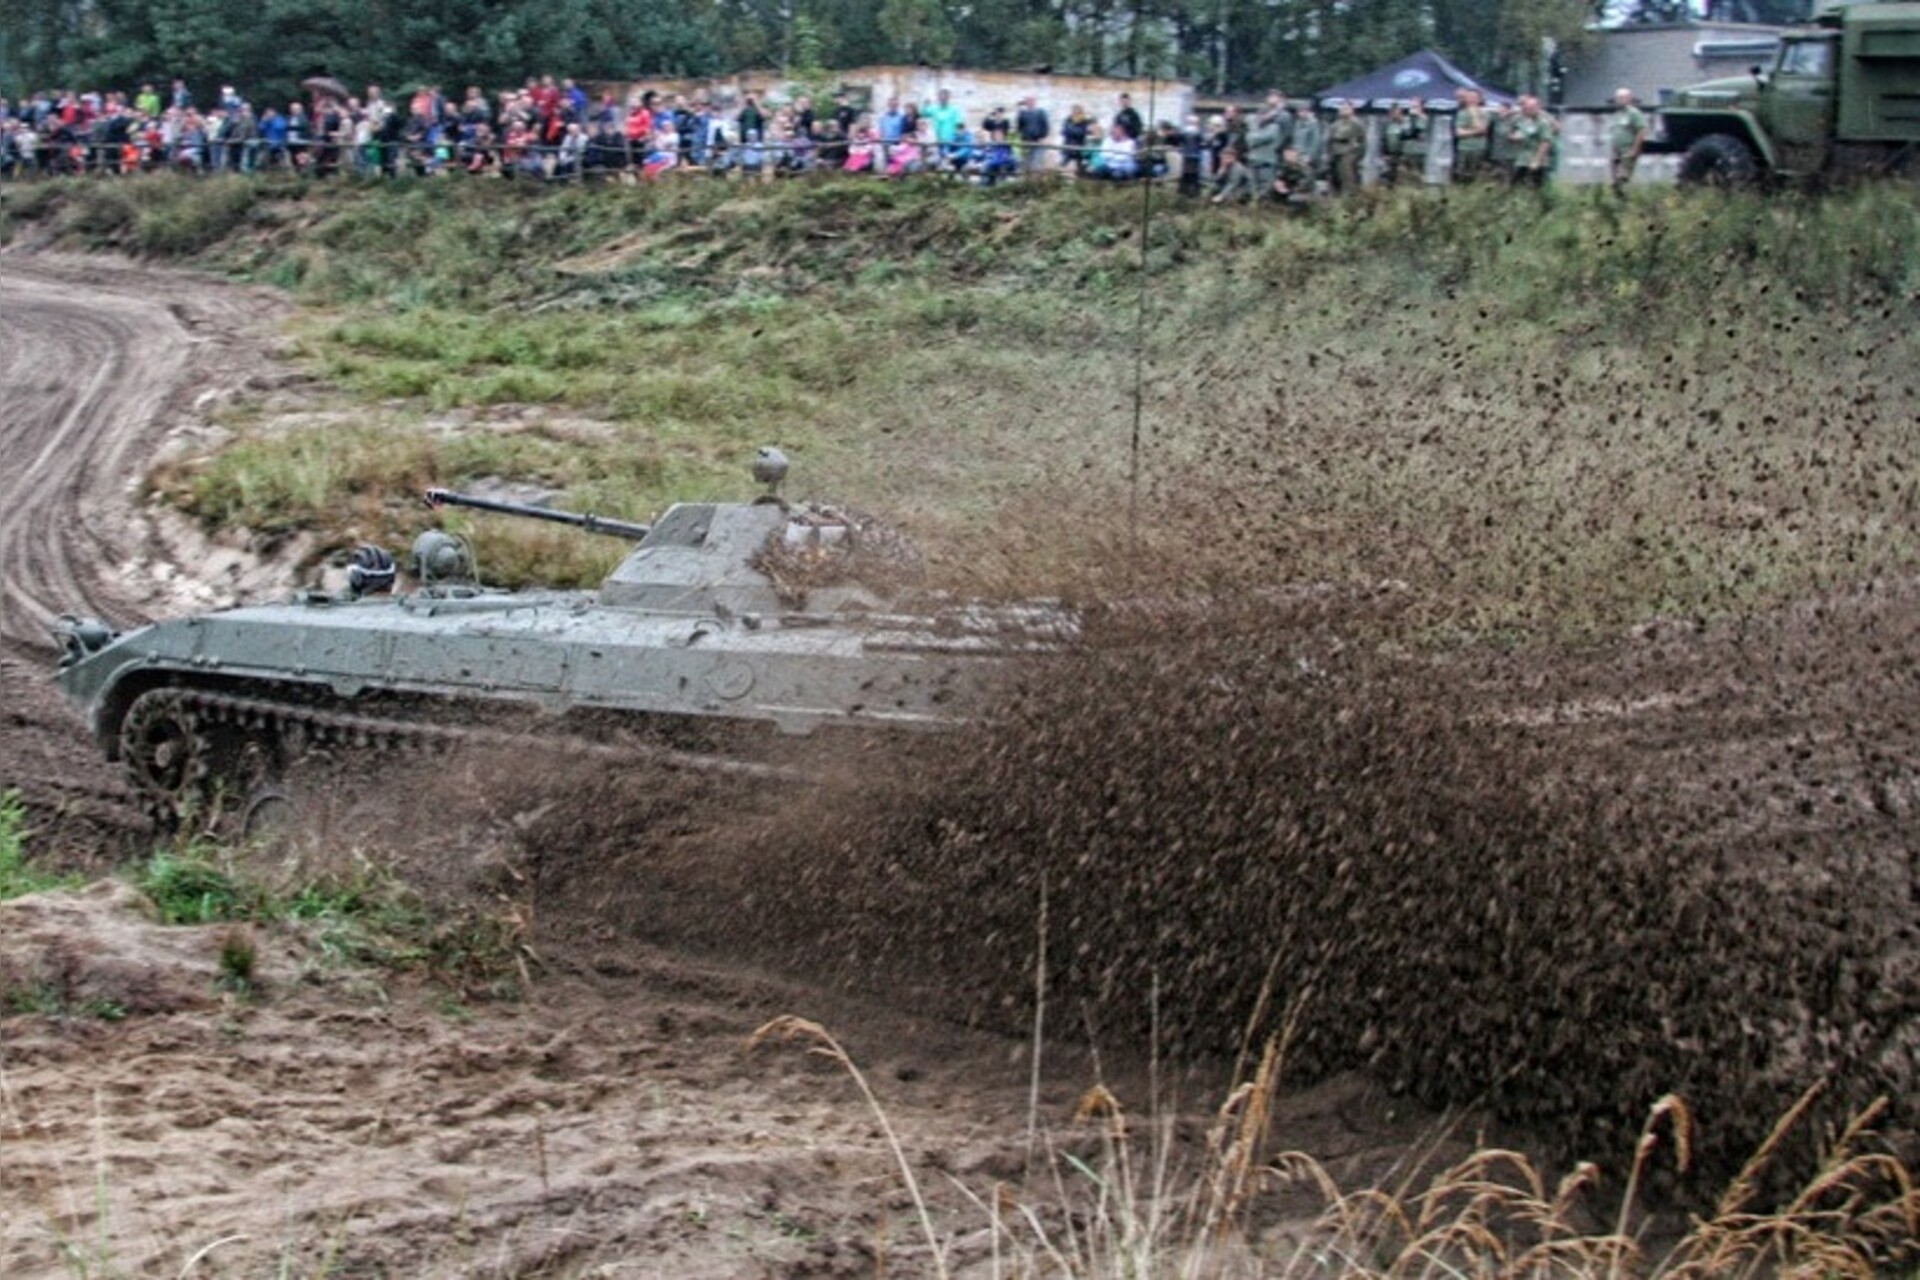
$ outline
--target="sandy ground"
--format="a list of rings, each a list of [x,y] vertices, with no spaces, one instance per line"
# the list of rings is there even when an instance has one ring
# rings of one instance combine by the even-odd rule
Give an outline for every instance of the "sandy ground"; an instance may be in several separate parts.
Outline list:
[[[747,1048],[754,1029],[778,1015],[805,1015],[834,1031],[868,1075],[962,1271],[991,1273],[994,1244],[985,1231],[996,1185],[1021,1177],[1036,1138],[1095,1155],[1097,1131],[1072,1120],[1084,1088],[1104,1077],[1134,1115],[1164,1117],[1137,1135],[1191,1168],[1222,1081],[1148,1079],[1139,1063],[1051,1045],[1036,1076],[1028,1041],[917,1014],[914,1000],[846,994],[675,946],[579,917],[548,920],[531,936],[540,970],[520,1000],[465,1000],[445,986],[319,964],[298,934],[260,938],[262,985],[249,999],[221,993],[215,980],[226,928],[161,928],[132,892],[103,881],[85,892],[36,896],[0,906],[0,981],[58,989],[68,1010],[115,1008],[126,1017],[0,1015],[0,1275],[542,1275],[723,1276],[925,1274],[932,1265],[886,1135],[844,1071],[797,1045]],[[52,688],[48,621],[62,612],[94,612],[123,625],[216,601],[224,584],[181,572],[139,502],[138,481],[167,440],[232,390],[279,385],[265,349],[285,304],[265,293],[100,261],[0,255],[0,344],[30,376],[0,380],[0,529],[0,786],[24,795],[36,849],[102,869],[143,846],[145,835],[121,785]],[[1390,1176],[1434,1129],[1434,1119],[1384,1098],[1364,1078],[1344,1077],[1286,1099],[1277,1132],[1353,1180]]]
[[[890,1149],[873,1115],[842,1070],[794,1045],[748,1048],[752,1030],[780,1010],[803,1010],[842,1030],[884,1104],[963,1274],[990,1270],[985,1213],[969,1199],[1019,1179],[1027,1158],[1029,1066],[1023,1046],[868,1002],[840,1000],[798,984],[630,945],[596,967],[548,972],[521,1003],[454,1007],[442,991],[383,987],[364,975],[303,973],[289,942],[263,961],[266,990],[246,1003],[210,994],[218,930],[161,929],[141,921],[125,892],[96,891],[81,900],[22,901],[0,910],[10,932],[25,920],[89,947],[87,990],[118,993],[140,1010],[123,1020],[11,1018],[0,1067],[0,1142],[7,1185],[0,1274],[65,1275],[76,1257],[103,1274],[171,1275],[204,1249],[194,1274],[253,1276],[290,1263],[294,1274],[394,1275],[547,1275],[719,1276],[925,1274],[930,1262]],[[1388,1176],[1427,1130],[1353,1077],[1289,1097],[1277,1126],[1281,1140],[1316,1151],[1346,1178]],[[1090,1064],[1077,1053],[1046,1074],[1037,1114],[1051,1140],[1098,1162],[1095,1130],[1070,1120]],[[1164,1145],[1179,1168],[1198,1166],[1200,1113],[1188,1109]],[[1112,1087],[1145,1111],[1144,1082],[1123,1071]]]

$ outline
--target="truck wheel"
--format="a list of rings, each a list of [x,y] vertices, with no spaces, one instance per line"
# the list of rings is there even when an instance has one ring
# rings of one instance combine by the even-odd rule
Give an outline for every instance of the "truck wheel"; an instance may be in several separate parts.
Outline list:
[[[1698,139],[1686,151],[1679,170],[1680,181],[1687,184],[1708,185],[1729,189],[1753,186],[1759,175],[1759,164],[1754,152],[1743,140],[1727,134],[1709,134]]]

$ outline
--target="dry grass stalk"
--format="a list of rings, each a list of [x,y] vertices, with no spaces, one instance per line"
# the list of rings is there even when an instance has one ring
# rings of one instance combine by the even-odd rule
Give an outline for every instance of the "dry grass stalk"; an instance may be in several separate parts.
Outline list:
[[[1620,1204],[1613,1237],[1620,1245],[1612,1257],[1609,1274],[1617,1277],[1622,1266],[1638,1255],[1630,1232],[1630,1219],[1639,1197],[1639,1189],[1650,1160],[1657,1147],[1661,1121],[1665,1120],[1673,1142],[1677,1169],[1684,1171],[1690,1163],[1692,1144],[1692,1117],[1683,1100],[1672,1093],[1661,1097],[1650,1110],[1636,1145],[1634,1159]]]
[[[1781,1277],[1787,1280],[1871,1280],[1889,1263],[1912,1265],[1920,1235],[1920,1194],[1909,1169],[1896,1156],[1868,1149],[1882,1105],[1867,1107],[1848,1122],[1803,1188],[1772,1211],[1752,1208],[1761,1174],[1820,1093],[1810,1089],[1779,1122],[1722,1195],[1711,1219],[1695,1219],[1683,1237],[1650,1258],[1643,1238],[1653,1218],[1635,1223],[1643,1180],[1664,1142],[1683,1171],[1694,1150],[1694,1117],[1679,1097],[1670,1094],[1651,1107],[1609,1229],[1593,1231],[1581,1199],[1601,1183],[1599,1167],[1586,1161],[1552,1184],[1525,1153],[1495,1146],[1473,1151],[1420,1187],[1343,1189],[1323,1164],[1300,1150],[1264,1158],[1283,1059],[1283,1035],[1268,1040],[1258,1068],[1220,1107],[1185,1210],[1169,1212],[1168,1141],[1152,1154],[1151,1177],[1143,1173],[1126,1110],[1111,1088],[1097,1083],[1081,1094],[1073,1122],[1097,1125],[1103,1148],[1097,1164],[1047,1145],[1054,1208],[1043,1208],[1006,1183],[995,1183],[986,1199],[954,1180],[953,1185],[987,1223],[992,1275],[1087,1277],[1343,1276],[1358,1280],[1560,1280],[1709,1280]],[[758,1029],[751,1043],[801,1040],[851,1075],[884,1133],[924,1230],[936,1275],[950,1275],[949,1262],[919,1186],[885,1110],[843,1047],[819,1023],[783,1016]],[[1326,1205],[1314,1234],[1293,1241],[1292,1257],[1260,1259],[1248,1222],[1264,1181],[1314,1186]]]
[[[1557,1276],[1706,1280],[1710,1277],[1873,1278],[1892,1259],[1912,1265],[1914,1241],[1920,1240],[1920,1202],[1910,1170],[1894,1155],[1857,1150],[1871,1139],[1877,1104],[1851,1119],[1820,1168],[1797,1195],[1769,1213],[1750,1209],[1760,1173],[1819,1094],[1818,1088],[1804,1094],[1729,1186],[1712,1219],[1696,1220],[1684,1237],[1650,1261],[1638,1236],[1630,1233],[1642,1179],[1665,1131],[1683,1169],[1691,1150],[1693,1119],[1681,1100],[1671,1094],[1653,1108],[1636,1145],[1636,1156],[1611,1232],[1586,1232],[1578,1224],[1580,1195],[1598,1184],[1598,1168],[1583,1163],[1562,1179],[1549,1200],[1540,1173],[1522,1153],[1498,1149],[1480,1150],[1452,1166],[1416,1195],[1399,1195],[1375,1188],[1344,1194],[1319,1163],[1297,1151],[1278,1158],[1272,1170],[1285,1179],[1314,1183],[1326,1199],[1323,1253],[1346,1260],[1341,1273],[1358,1277],[1418,1277],[1468,1275],[1496,1280],[1542,1280]]]
[[[877,1098],[864,1074],[837,1039],[819,1023],[792,1015],[783,1015],[764,1024],[749,1038],[748,1047],[753,1049],[771,1041],[807,1043],[809,1052],[825,1057],[839,1065],[855,1083],[881,1129],[913,1204],[933,1262],[936,1275],[944,1278],[950,1275],[941,1241],[909,1160],[887,1113]]]
[[[1235,1226],[1257,1187],[1264,1163],[1284,1057],[1283,1038],[1279,1036],[1268,1039],[1253,1077],[1235,1089],[1219,1111],[1217,1120],[1208,1137],[1209,1166],[1207,1200],[1199,1219],[1202,1235],[1217,1241]]]

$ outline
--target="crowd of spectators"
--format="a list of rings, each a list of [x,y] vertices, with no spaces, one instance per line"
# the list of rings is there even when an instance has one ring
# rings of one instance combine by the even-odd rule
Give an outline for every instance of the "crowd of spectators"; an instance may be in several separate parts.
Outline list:
[[[623,100],[548,76],[491,97],[474,85],[455,98],[432,84],[392,100],[375,84],[356,94],[334,80],[308,81],[309,98],[259,110],[226,85],[209,105],[175,79],[164,96],[148,83],[135,94],[55,91],[0,105],[0,178],[163,170],[246,173],[276,170],[314,175],[423,176],[459,172],[541,180],[650,179],[675,170],[756,176],[825,171],[887,176],[940,172],[987,185],[1046,169],[1094,180],[1175,179],[1185,193],[1224,202],[1348,193],[1360,187],[1370,132],[1350,103],[1325,112],[1272,91],[1260,107],[1149,125],[1124,92],[1099,116],[1076,104],[1057,125],[1031,95],[970,120],[942,88],[932,101],[857,105],[843,92],[820,106],[804,93],[778,105],[747,94],[736,109],[720,110],[705,97],[637,90]],[[1558,127],[1532,98],[1499,113],[1464,90],[1454,117],[1458,177],[1470,180],[1500,171],[1517,180],[1544,181],[1552,166]],[[1385,183],[1424,181],[1434,124],[1420,103],[1393,107],[1378,124],[1377,175]]]

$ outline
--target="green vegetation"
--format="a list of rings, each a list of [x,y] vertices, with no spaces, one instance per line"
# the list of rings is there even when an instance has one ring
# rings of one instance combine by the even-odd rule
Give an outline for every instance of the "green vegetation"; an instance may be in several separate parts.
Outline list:
[[[1436,635],[1585,635],[1663,616],[1716,617],[1914,564],[1912,379],[1920,345],[1909,319],[1920,282],[1920,200],[1891,183],[1824,198],[1737,198],[1649,190],[1624,203],[1564,190],[1544,204],[1496,190],[1396,193],[1295,218],[1158,202],[1147,245],[1140,543],[1191,559],[1191,531],[1204,521],[1217,554],[1190,576],[1408,584]],[[1126,545],[1133,380],[1141,294],[1140,193],[1071,185],[982,190],[940,184],[687,182],[578,191],[450,181],[368,187],[264,181],[245,215],[191,261],[293,290],[297,349],[344,394],[351,423],[291,428],[242,416],[231,446],[156,475],[158,491],[211,526],[317,531],[328,549],[368,537],[403,545],[419,525],[418,488],[491,479],[550,492],[559,503],[642,520],[675,499],[745,493],[739,462],[753,444],[777,440],[798,457],[804,491],[848,495],[905,523],[958,587],[1076,587],[1112,547]],[[206,184],[167,180],[33,189],[12,216],[17,233],[88,246],[141,247],[140,227],[103,216],[138,191],[139,218],[160,226],[197,218]],[[466,524],[495,580],[590,584],[618,554],[615,545],[497,520]]]
[[[126,1007],[116,1001],[103,998],[73,999],[58,983],[47,981],[4,991],[4,1003],[0,1003],[0,1008],[11,1014],[61,1018],[89,1018],[104,1021],[120,1021],[128,1015]]]
[[[261,888],[241,884],[229,870],[216,866],[206,851],[196,849],[181,853],[166,850],[156,851],[134,874],[134,884],[152,900],[163,923],[177,925],[197,925],[262,917],[270,912],[273,899]]]
[[[27,832],[25,807],[17,791],[0,791],[0,902],[38,892],[73,887],[79,882],[75,877],[46,872],[30,865],[26,855]]]
[[[199,843],[156,851],[132,872],[133,883],[152,900],[163,923],[179,925],[292,925],[306,937],[315,953],[326,963],[365,965],[384,970],[420,972],[469,994],[503,996],[515,994],[523,959],[519,928],[513,920],[495,913],[432,906],[391,874],[362,862],[352,874],[317,877],[281,889],[242,869],[239,852]],[[222,984],[233,991],[246,992],[255,984],[256,943],[246,928],[234,928],[223,935],[220,959]]]

